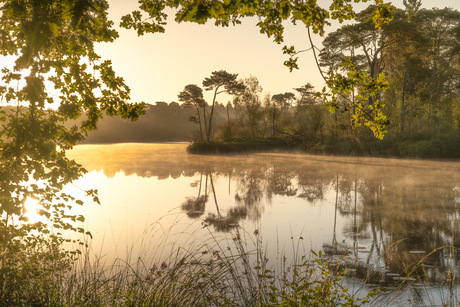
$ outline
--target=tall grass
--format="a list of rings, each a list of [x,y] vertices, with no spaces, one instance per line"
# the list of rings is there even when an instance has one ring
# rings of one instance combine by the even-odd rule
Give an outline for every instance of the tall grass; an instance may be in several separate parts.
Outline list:
[[[265,251],[263,239],[257,230],[252,235],[237,227],[228,235],[217,235],[205,225],[196,229],[186,225],[176,232],[174,226],[164,229],[157,223],[145,233],[139,254],[133,247],[123,259],[117,258],[111,262],[103,255],[95,254],[89,241],[83,248],[82,253],[72,266],[54,266],[54,270],[33,278],[29,276],[21,281],[20,275],[12,287],[6,289],[7,293],[2,293],[2,306],[333,306],[402,305],[417,306],[415,292],[426,291],[418,296],[430,300],[428,293],[434,288],[408,285],[409,278],[398,284],[396,290],[385,290],[375,297],[363,281],[348,276],[347,269],[354,265],[346,255],[333,264],[328,257],[320,252],[303,253],[299,247],[293,248],[291,260],[281,251],[277,263],[269,259]],[[50,256],[41,263],[41,270],[46,265],[70,259],[67,254],[55,246],[43,253]],[[432,296],[431,302],[439,300],[452,306],[457,304],[456,295],[441,290],[440,295]],[[422,260],[406,268],[405,275],[411,277],[417,266],[422,265]],[[151,245],[153,236],[159,236],[159,241]],[[173,225],[180,225],[180,219]]]

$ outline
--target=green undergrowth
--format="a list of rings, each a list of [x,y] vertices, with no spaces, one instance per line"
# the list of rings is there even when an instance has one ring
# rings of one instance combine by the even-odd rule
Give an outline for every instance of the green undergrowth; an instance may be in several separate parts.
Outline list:
[[[362,135],[353,135],[346,137],[327,139],[315,142],[301,142],[296,139],[285,138],[281,139],[238,139],[231,141],[204,142],[200,141],[191,143],[187,148],[188,152],[194,154],[214,154],[237,153],[269,151],[275,150],[279,151],[288,150],[300,150],[310,154],[352,156],[404,158],[439,159],[460,159],[460,135],[453,134],[435,135],[413,135],[404,135],[388,136],[381,140],[377,139],[372,136]]]
[[[314,154],[327,154],[353,156],[393,157],[400,158],[444,159],[456,159],[460,158],[460,136],[454,135],[436,135],[432,136],[420,135],[416,135],[406,136],[400,135],[398,136],[389,136],[381,140],[373,138],[363,138],[353,137],[321,142],[309,147],[304,147],[305,151]]]

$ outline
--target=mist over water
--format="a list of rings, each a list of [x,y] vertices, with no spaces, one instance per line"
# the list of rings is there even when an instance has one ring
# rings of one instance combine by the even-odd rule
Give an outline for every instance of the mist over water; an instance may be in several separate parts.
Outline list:
[[[102,205],[88,203],[80,209],[87,219],[86,225],[94,235],[93,248],[102,254],[122,256],[128,253],[133,246],[137,246],[137,253],[145,253],[149,245],[156,246],[165,238],[160,235],[170,236],[171,247],[200,240],[210,233],[222,238],[238,229],[249,237],[257,230],[266,245],[268,257],[275,261],[282,251],[287,256],[321,249],[330,256],[346,254],[353,259],[359,258],[359,265],[376,272],[384,272],[386,282],[398,277],[406,265],[424,259],[424,266],[420,266],[418,274],[426,274],[432,283],[445,281],[449,271],[456,272],[459,258],[455,247],[460,246],[458,227],[460,196],[460,163],[431,161],[333,157],[283,153],[265,153],[218,156],[188,155],[185,143],[151,144],[80,145],[68,154],[90,172],[74,185],[84,189],[98,189]]]

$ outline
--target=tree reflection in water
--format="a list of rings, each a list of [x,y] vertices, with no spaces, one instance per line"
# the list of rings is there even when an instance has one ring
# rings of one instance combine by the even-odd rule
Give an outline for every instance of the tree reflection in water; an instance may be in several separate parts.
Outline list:
[[[278,166],[262,165],[243,170],[222,169],[218,172],[209,169],[200,174],[200,185],[197,197],[190,197],[181,206],[190,218],[203,217],[206,224],[213,226],[215,230],[226,232],[238,226],[240,221],[247,219],[256,221],[260,219],[265,205],[270,203],[275,195],[290,198],[294,197],[304,199],[306,204],[321,204],[330,189],[335,193],[333,224],[333,235],[331,243],[325,243],[322,247],[326,255],[338,257],[345,255],[350,259],[360,259],[356,264],[356,271],[363,279],[372,275],[376,279],[390,281],[401,276],[427,277],[432,281],[440,282],[449,279],[446,272],[456,272],[459,259],[457,249],[435,249],[441,246],[460,246],[457,236],[459,214],[455,201],[458,191],[448,186],[424,186],[411,185],[401,186],[400,182],[374,177],[342,172],[319,174],[307,169]],[[216,180],[232,180],[235,187],[234,202],[223,214],[219,204],[219,198],[214,187]],[[207,193],[200,196],[202,177],[206,178],[205,191],[209,189],[213,195],[216,213],[209,213],[204,217],[209,197]],[[343,229],[337,229],[338,215],[346,220]],[[336,234],[340,231],[346,239],[338,242]]]
[[[188,197],[181,207],[186,213],[188,217],[195,219],[201,217],[205,212],[206,203],[209,201],[209,195],[207,194],[208,188],[208,178],[216,209],[217,214],[212,213],[208,213],[203,222],[207,225],[211,225],[218,231],[227,232],[238,226],[239,221],[246,218],[248,214],[246,207],[238,206],[230,209],[225,216],[222,215],[219,207],[217,194],[214,186],[213,173],[212,169],[205,170],[205,182],[204,187],[205,195],[200,196],[202,189],[203,173],[200,173],[200,177],[198,191],[198,197]],[[195,187],[198,186],[197,182],[191,184]],[[230,181],[230,174],[229,179]]]
[[[187,216],[193,219],[196,219],[200,217],[204,214],[205,210],[206,203],[209,199],[206,189],[205,191],[205,195],[201,195],[203,177],[202,173],[198,182],[195,182],[190,184],[193,188],[198,186],[198,194],[197,197],[187,197],[185,202],[181,204],[181,209],[186,212]],[[207,176],[206,181],[207,183]],[[199,182],[199,187],[198,183]]]

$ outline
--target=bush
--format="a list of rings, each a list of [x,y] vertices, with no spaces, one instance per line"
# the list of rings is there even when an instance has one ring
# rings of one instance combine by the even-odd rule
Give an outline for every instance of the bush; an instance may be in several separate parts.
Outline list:
[[[28,224],[22,227],[7,225],[1,221],[0,226],[0,305],[5,306],[22,306],[36,303],[36,306],[41,306],[40,302],[48,302],[59,296],[59,288],[54,285],[63,283],[66,279],[70,271],[78,253],[77,251],[65,251],[63,248],[64,239],[58,235],[52,235],[46,236],[42,234],[31,234],[28,230]]]
[[[350,307],[361,306],[369,303],[369,299],[374,297],[375,293],[371,291],[364,299],[357,298],[350,294],[348,288],[342,288],[342,276],[346,274],[346,271],[338,272],[332,270],[328,262],[323,261],[321,250],[317,255],[313,250],[312,253],[315,257],[313,264],[304,257],[302,257],[304,270],[300,271],[296,268],[293,269],[293,274],[292,278],[283,280],[283,284],[281,289],[277,288],[274,281],[270,283],[271,292],[269,293],[270,301],[274,306],[343,306]],[[265,274],[262,278],[269,278],[273,276]],[[265,273],[271,273],[268,269]]]

